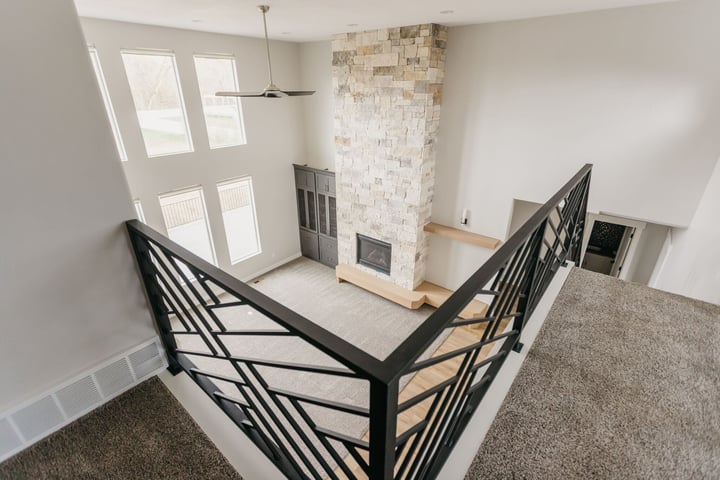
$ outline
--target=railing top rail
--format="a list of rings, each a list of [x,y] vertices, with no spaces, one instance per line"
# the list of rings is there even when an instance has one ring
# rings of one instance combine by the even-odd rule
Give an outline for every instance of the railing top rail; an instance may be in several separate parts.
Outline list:
[[[514,234],[473,274],[444,303],[384,360],[383,378],[387,380],[394,379],[404,374],[417,358],[426,350],[449,323],[459,315],[462,310],[488,282],[490,282],[506,261],[517,251],[563,200],[592,170],[592,164],[586,164]]]
[[[244,299],[250,306],[267,316],[329,356],[365,378],[376,378],[384,369],[381,361],[352,344],[265,295],[184,248],[137,220],[130,220],[125,223],[128,231],[149,241],[178,257],[184,262],[201,272],[221,288]]]

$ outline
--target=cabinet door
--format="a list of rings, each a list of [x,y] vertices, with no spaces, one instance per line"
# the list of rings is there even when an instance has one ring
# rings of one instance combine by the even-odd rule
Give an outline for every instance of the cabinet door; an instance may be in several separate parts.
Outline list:
[[[306,191],[302,188],[296,188],[297,203],[298,209],[298,218],[300,227],[304,228],[308,228],[307,202],[306,201]]]
[[[337,238],[337,219],[336,198],[333,196],[328,196],[328,235],[333,238]]]
[[[305,189],[306,190],[315,191],[316,188],[315,183],[315,177],[314,172],[295,167],[295,177],[296,187]]]
[[[319,260],[319,251],[318,238],[317,234],[301,230],[300,233],[301,253],[305,256],[315,260]]]
[[[322,263],[331,267],[337,266],[338,262],[337,244],[337,240],[324,237],[320,236],[319,239],[319,259]]]
[[[318,232],[325,235],[329,235],[329,226],[328,197],[326,194],[318,192],[317,196],[318,208]]]
[[[316,177],[317,193],[334,193],[334,176],[328,174],[318,173],[314,176]]]
[[[315,192],[310,191],[306,191],[306,198],[308,218],[308,224],[307,228],[315,232],[317,231],[317,218],[316,201],[316,197]]]
[[[315,193],[298,187],[296,190],[298,209],[298,219],[300,227],[308,230],[317,231],[316,212],[316,202]]]

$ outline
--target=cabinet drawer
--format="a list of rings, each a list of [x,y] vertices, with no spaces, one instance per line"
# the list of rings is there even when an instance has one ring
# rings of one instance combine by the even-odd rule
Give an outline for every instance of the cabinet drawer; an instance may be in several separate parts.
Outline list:
[[[321,236],[319,238],[319,248],[320,262],[331,267],[335,267],[338,263],[338,259],[337,240]]]
[[[318,236],[319,235],[302,230],[301,229],[300,234],[301,251],[302,255],[315,260],[319,260],[319,253]]]

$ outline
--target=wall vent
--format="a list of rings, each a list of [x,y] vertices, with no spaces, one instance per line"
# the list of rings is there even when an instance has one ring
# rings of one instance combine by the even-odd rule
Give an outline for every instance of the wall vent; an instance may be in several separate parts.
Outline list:
[[[68,417],[73,417],[88,410],[93,406],[98,404],[103,400],[91,375],[88,375],[73,383],[57,391],[56,396],[63,410]]]
[[[102,394],[107,397],[116,393],[135,382],[126,357],[121,359],[95,372],[95,377],[100,387]]]
[[[7,419],[0,419],[0,459],[19,449],[22,445],[22,441]]]
[[[137,379],[140,379],[146,376],[150,373],[163,367],[164,360],[156,343],[152,343],[130,354],[128,358]]]
[[[152,375],[156,374],[167,366],[164,351],[160,345],[159,339],[155,338],[139,345],[120,355],[100,364],[76,377],[6,412],[0,412],[0,462],[3,461],[101,405]]]
[[[48,395],[14,413],[11,417],[22,435],[27,440],[34,440],[44,432],[49,430],[53,430],[64,422],[64,417],[58,406],[52,396]]]

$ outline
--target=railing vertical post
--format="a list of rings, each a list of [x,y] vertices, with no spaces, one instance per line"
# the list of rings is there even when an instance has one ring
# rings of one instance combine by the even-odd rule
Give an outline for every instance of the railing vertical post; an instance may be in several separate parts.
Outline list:
[[[164,302],[162,301],[161,288],[155,275],[149,248],[143,240],[132,232],[128,226],[128,232],[137,263],[150,307],[157,326],[160,331],[160,337],[167,354],[168,360],[168,369],[173,375],[177,375],[182,369],[176,358],[177,345],[175,341],[174,336],[170,333],[172,329]]]
[[[518,303],[518,311],[523,313],[514,319],[513,329],[519,332],[517,341],[512,350],[520,352],[523,346],[520,340],[524,326],[527,320],[532,313],[533,305],[531,302],[531,295],[535,288],[537,266],[540,260],[540,253],[547,226],[547,217],[540,225],[532,236],[527,241],[532,242],[526,281]]]
[[[394,473],[396,432],[398,409],[399,379],[395,378],[388,384],[373,378],[370,383],[370,407],[369,452],[370,457],[369,470],[369,478],[373,480],[392,480]]]
[[[591,171],[589,171],[586,176],[582,201],[579,209],[576,227],[580,231],[574,232],[578,240],[575,245],[571,259],[577,267],[581,266],[584,235],[587,219],[587,211],[590,185],[591,183]]]

